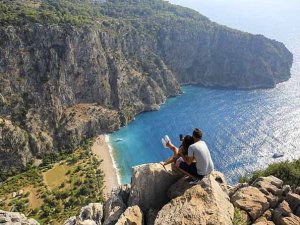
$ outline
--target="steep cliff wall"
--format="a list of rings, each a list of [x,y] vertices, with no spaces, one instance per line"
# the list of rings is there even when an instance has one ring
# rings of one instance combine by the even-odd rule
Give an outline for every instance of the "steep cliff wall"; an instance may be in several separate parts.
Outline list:
[[[292,55],[283,44],[259,35],[252,35],[221,26],[192,10],[172,5],[166,2],[157,0],[149,1],[110,1],[100,4],[82,1],[78,3],[87,7],[99,8],[99,15],[87,19],[83,19],[81,25],[64,22],[66,16],[56,20],[46,17],[45,10],[37,11],[43,6],[34,6],[30,15],[25,11],[16,15],[18,19],[14,20],[8,17],[1,21],[0,32],[0,116],[22,132],[17,132],[19,139],[26,137],[27,142],[17,148],[13,139],[6,138],[5,146],[1,145],[0,152],[1,156],[0,169],[4,161],[13,168],[20,160],[10,160],[10,155],[17,151],[26,153],[26,160],[22,160],[24,166],[32,158],[45,152],[53,151],[63,148],[68,149],[78,144],[84,137],[91,137],[100,133],[113,131],[132,120],[135,115],[144,111],[157,109],[168,97],[179,95],[181,84],[197,84],[209,86],[248,88],[274,87],[276,83],[289,79]],[[17,6],[9,15],[18,10],[23,7]],[[53,8],[49,7],[50,13],[58,13]],[[40,21],[34,17],[35,13],[41,17]],[[45,4],[55,4],[47,1],[41,1]],[[69,1],[57,1],[63,4]],[[30,7],[26,3],[24,7]],[[5,136],[1,135],[1,141]]]

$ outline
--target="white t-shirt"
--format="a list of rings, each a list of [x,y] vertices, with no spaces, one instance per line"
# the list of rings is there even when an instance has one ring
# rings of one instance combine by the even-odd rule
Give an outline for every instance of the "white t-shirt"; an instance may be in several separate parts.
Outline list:
[[[205,142],[200,140],[192,145],[188,148],[188,156],[190,157],[194,156],[196,163],[197,173],[200,175],[207,175],[213,171],[214,167],[214,165],[209,151],[207,146]]]

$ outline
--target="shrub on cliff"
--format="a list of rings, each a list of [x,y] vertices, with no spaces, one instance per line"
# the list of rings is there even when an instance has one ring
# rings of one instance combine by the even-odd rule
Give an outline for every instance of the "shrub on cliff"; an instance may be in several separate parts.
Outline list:
[[[300,186],[300,159],[291,162],[287,161],[276,163],[270,164],[267,168],[263,170],[259,170],[254,172],[251,177],[244,176],[239,179],[239,183],[245,182],[252,183],[253,181],[259,177],[272,175],[284,181],[285,184],[288,184],[292,186]]]
[[[247,225],[247,222],[243,216],[240,209],[239,208],[235,208],[234,213],[233,225]]]

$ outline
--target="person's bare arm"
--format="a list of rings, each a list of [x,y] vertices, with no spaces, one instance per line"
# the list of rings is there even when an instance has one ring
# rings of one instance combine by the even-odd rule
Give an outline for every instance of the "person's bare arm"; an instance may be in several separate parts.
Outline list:
[[[188,165],[192,164],[194,160],[194,156],[189,156],[181,154],[180,154],[185,163],[189,164]]]
[[[166,162],[162,162],[163,167],[164,166],[174,162],[179,158],[179,155],[175,155],[177,156],[174,156],[166,160]]]

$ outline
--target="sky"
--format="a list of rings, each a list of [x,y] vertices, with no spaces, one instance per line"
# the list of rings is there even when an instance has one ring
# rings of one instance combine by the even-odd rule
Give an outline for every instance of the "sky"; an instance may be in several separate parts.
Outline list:
[[[253,33],[259,33],[261,34],[266,33],[274,38],[280,39],[277,34],[272,35],[272,28],[274,31],[274,24],[280,25],[282,30],[286,27],[290,32],[294,29],[291,20],[300,21],[300,0],[168,0],[171,3],[188,7],[198,11],[209,18],[213,21],[234,28]]]

